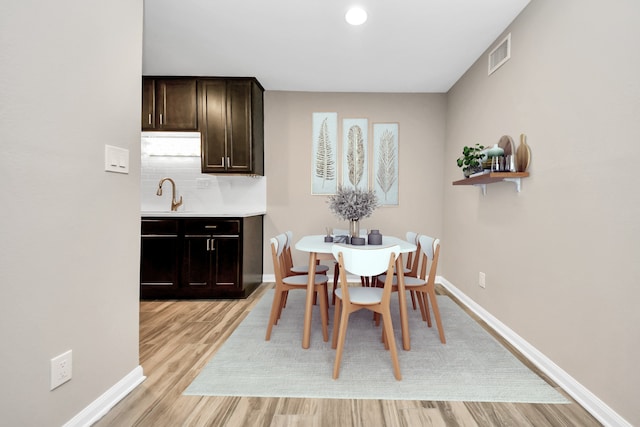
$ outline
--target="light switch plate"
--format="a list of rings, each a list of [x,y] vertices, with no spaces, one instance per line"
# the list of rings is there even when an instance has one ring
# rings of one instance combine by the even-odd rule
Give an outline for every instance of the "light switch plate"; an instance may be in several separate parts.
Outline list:
[[[105,145],[105,171],[112,172],[128,174],[129,170],[129,150],[122,148],[109,145]]]

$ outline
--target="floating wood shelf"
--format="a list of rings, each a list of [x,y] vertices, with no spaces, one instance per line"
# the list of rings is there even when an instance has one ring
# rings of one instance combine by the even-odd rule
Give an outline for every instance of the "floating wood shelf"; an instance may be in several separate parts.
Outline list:
[[[453,182],[453,185],[472,185],[481,186],[484,195],[486,192],[486,184],[504,181],[516,183],[516,189],[519,193],[521,189],[521,179],[529,176],[529,172],[491,172],[484,174],[459,180]]]

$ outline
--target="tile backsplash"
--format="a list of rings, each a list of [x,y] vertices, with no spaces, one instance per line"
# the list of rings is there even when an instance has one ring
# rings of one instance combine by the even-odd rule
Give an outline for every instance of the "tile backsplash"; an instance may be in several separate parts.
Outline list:
[[[169,182],[163,183],[163,196],[156,196],[159,182],[164,177],[172,178],[176,183],[176,198],[183,197],[183,204],[177,211],[206,212],[216,214],[254,212],[266,212],[266,177],[260,176],[236,176],[201,174],[200,156],[150,155],[143,150],[141,157],[141,211],[165,211],[170,209],[171,199],[171,186]]]

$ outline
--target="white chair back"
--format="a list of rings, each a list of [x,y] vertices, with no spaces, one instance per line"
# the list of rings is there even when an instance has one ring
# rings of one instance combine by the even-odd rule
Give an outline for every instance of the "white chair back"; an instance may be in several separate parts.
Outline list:
[[[434,254],[434,249],[439,242],[439,239],[435,239],[432,237],[424,235],[419,235],[419,243],[422,249],[427,256],[429,260],[433,260]]]
[[[376,276],[387,272],[388,267],[391,254],[394,253],[394,262],[400,253],[400,249],[398,245],[372,248],[368,246],[362,247],[357,247],[340,244],[334,244],[331,251],[337,260],[339,253],[342,253],[345,270],[357,276]]]
[[[284,233],[286,237],[286,248],[289,248],[293,239],[293,235],[292,231],[288,231]]]
[[[418,243],[418,239],[419,235],[417,233],[409,231],[409,232],[406,233],[406,240],[411,243],[416,244]]]
[[[439,255],[440,243],[439,239],[424,235],[420,235],[420,246],[423,252],[423,262],[420,271],[420,277],[424,280],[434,285],[437,268]],[[427,270],[427,260],[429,265]]]
[[[270,239],[271,244],[275,245],[276,253],[276,254],[279,259],[286,245],[287,241],[287,236],[284,234],[280,234]]]

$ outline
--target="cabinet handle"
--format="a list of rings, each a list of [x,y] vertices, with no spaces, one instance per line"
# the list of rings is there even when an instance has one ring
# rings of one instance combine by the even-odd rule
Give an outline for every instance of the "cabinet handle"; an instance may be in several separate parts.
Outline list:
[[[206,243],[206,250],[209,251],[210,249],[210,240],[211,239],[207,238]]]
[[[217,227],[217,225],[205,225],[205,229],[216,229]]]
[[[223,157],[221,157],[221,165],[224,169],[225,165],[225,158]]]
[[[227,168],[231,167],[230,166],[230,157],[225,158],[227,159]]]
[[[160,121],[160,125],[163,125],[163,114],[160,114],[159,117]]]
[[[148,124],[151,125],[152,123],[152,114],[149,114],[148,117]]]
[[[214,243],[214,239],[212,239],[214,238],[210,239],[210,249],[208,250],[213,251],[215,250]]]

